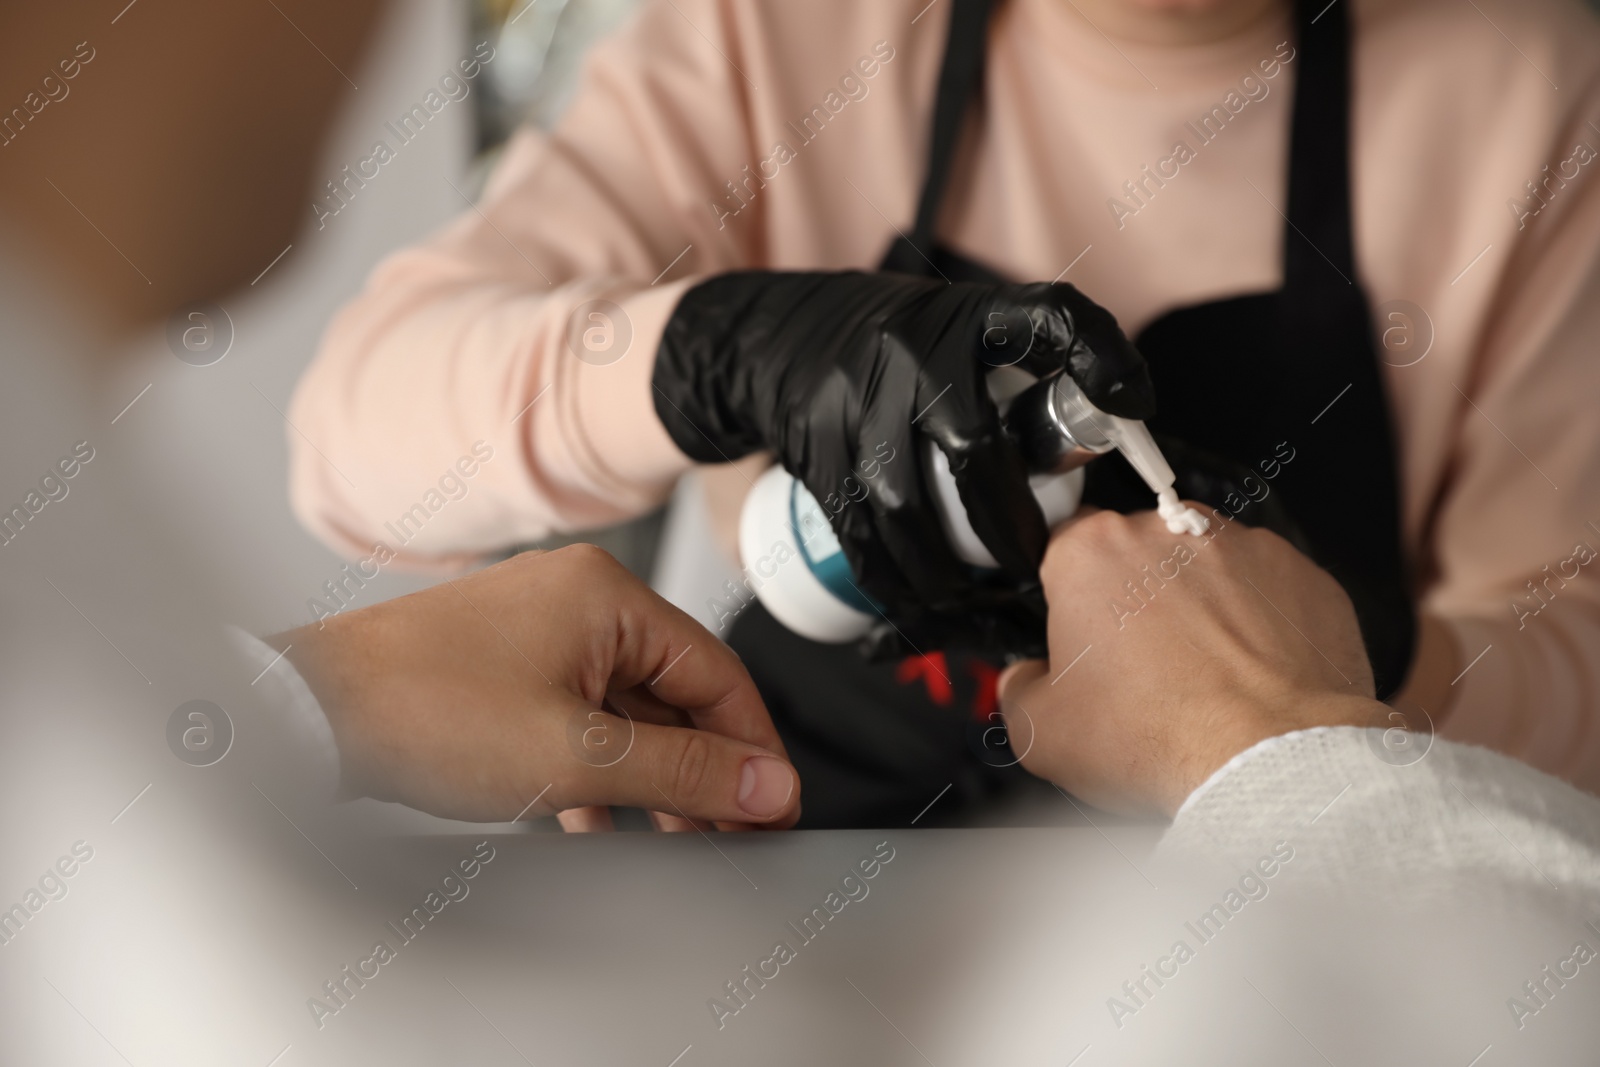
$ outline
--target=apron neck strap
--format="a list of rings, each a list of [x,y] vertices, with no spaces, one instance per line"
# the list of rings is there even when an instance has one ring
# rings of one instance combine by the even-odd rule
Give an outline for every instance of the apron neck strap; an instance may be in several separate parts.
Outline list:
[[[925,274],[936,244],[935,231],[938,213],[945,194],[957,142],[966,115],[973,101],[981,95],[985,62],[988,24],[994,0],[953,0],[949,33],[939,76],[925,176],[911,233],[898,239],[886,260],[885,268]]]
[[[981,97],[986,53],[987,32],[992,0],[954,0],[948,41],[939,79],[927,170],[913,231],[920,245],[931,245],[936,220],[965,116],[974,100]]]
[[[1350,80],[1347,0],[1298,0],[1294,3],[1298,67],[1291,122],[1284,258],[1284,287],[1290,290],[1327,283],[1352,286],[1355,276],[1350,203],[1350,179],[1348,153]],[[967,112],[982,93],[988,24],[996,0],[951,0],[951,23],[939,76],[925,176],[911,233],[898,239],[886,260],[885,268],[925,274],[936,247],[935,227],[953,165],[956,146]]]
[[[1355,279],[1349,165],[1350,38],[1347,11],[1350,0],[1300,0],[1295,5],[1296,40],[1299,56],[1290,138],[1287,216],[1284,250],[1284,289],[1294,291],[1308,285],[1333,284],[1354,289]]]

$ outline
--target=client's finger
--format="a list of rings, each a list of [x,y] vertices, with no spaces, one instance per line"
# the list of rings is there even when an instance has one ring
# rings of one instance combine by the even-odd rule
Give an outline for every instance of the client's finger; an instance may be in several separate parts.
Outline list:
[[[564,802],[577,805],[601,803],[632,806],[659,811],[685,819],[785,827],[793,824],[799,813],[799,780],[792,765],[763,748],[702,729],[678,728],[637,721],[632,744],[625,757],[607,766],[580,764],[564,792]]]
[[[608,807],[597,805],[567,809],[557,813],[558,822],[565,832],[574,833],[597,832],[614,832],[615,826]]]
[[[658,811],[649,811],[649,816],[653,826],[657,831],[670,833],[679,832],[693,832],[712,828],[709,824],[705,825],[698,824],[694,821]]]
[[[1048,675],[1048,663],[1039,659],[1017,660],[1005,668],[997,678],[997,695],[1001,702],[1027,702],[1026,692],[1036,686],[1039,681]]]
[[[607,709],[636,721],[652,723],[659,725],[689,727],[694,723],[687,713],[657,698],[643,684],[619,691],[614,689],[606,693]]]
[[[782,754],[783,745],[751,678],[734,652],[688,615],[656,596],[643,583],[627,582],[614,594],[618,621],[611,682],[613,692],[641,686],[667,705],[683,710],[700,728]]]

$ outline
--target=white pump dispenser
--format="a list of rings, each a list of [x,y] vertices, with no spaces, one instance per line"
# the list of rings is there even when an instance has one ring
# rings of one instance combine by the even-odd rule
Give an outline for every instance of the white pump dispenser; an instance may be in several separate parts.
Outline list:
[[[741,512],[739,539],[746,587],[789,629],[815,641],[838,643],[862,637],[881,615],[855,583],[822,507],[800,483],[778,466],[758,478]],[[991,392],[1007,411],[1007,430],[1017,437],[1033,470],[1029,483],[1049,525],[1056,526],[1076,512],[1083,486],[1082,463],[1116,447],[1157,495],[1157,511],[1173,533],[1203,534],[1209,527],[1206,518],[1180,502],[1174,490],[1175,476],[1144,424],[1095,409],[1071,377],[1063,373],[1033,388],[1031,378],[1009,368],[990,374]],[[996,567],[996,563],[971,526],[943,453],[929,440],[925,457],[946,538],[961,559],[977,567]],[[844,506],[868,506],[863,499]]]

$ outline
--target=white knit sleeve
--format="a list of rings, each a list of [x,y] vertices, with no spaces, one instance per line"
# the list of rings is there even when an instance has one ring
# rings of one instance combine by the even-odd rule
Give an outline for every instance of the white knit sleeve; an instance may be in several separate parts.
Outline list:
[[[299,769],[307,776],[307,787],[320,797],[331,798],[336,795],[340,781],[340,759],[336,741],[324,709],[305,681],[282,651],[275,649],[238,627],[229,625],[224,628],[236,654],[256,672],[252,687],[261,691],[269,704],[281,712],[278,722],[295,748],[308,762]]]
[[[1521,888],[1589,895],[1600,893],[1600,799],[1510,758],[1480,748],[1414,735],[1403,759],[1385,745],[1385,731],[1352,727],[1326,727],[1286,734],[1241,753],[1186,801],[1158,848],[1165,856],[1200,855],[1244,865],[1279,841],[1290,841],[1328,883],[1371,886],[1402,881],[1476,885],[1481,891],[1516,894]]]

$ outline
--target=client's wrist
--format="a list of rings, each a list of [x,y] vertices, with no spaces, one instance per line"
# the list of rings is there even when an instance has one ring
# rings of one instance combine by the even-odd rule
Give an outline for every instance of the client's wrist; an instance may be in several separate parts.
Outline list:
[[[1370,697],[1340,692],[1291,693],[1265,701],[1243,702],[1222,712],[1207,723],[1202,737],[1197,738],[1188,758],[1179,762],[1160,805],[1168,817],[1173,816],[1191,794],[1236,756],[1271,738],[1319,726],[1366,726],[1384,706]]]

